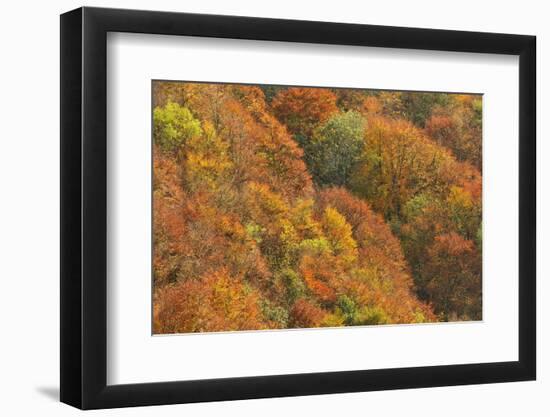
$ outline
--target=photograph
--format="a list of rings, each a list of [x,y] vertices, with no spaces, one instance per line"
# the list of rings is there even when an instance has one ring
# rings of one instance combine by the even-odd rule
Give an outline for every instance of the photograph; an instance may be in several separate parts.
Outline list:
[[[482,321],[482,145],[483,95],[472,92],[437,92],[165,80],[151,80],[152,175],[152,329],[153,335],[428,323]]]

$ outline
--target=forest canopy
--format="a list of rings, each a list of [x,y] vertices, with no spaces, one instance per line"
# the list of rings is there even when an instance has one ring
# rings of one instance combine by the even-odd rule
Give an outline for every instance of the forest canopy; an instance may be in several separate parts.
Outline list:
[[[478,95],[379,91],[369,90],[153,81],[153,330],[155,334],[434,322],[481,319],[482,175],[482,97]]]

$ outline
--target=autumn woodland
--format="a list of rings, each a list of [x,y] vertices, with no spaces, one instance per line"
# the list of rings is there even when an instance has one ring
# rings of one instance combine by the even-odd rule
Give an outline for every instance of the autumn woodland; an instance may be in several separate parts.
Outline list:
[[[482,95],[348,89],[153,81],[153,330],[154,334],[327,327],[482,320]]]

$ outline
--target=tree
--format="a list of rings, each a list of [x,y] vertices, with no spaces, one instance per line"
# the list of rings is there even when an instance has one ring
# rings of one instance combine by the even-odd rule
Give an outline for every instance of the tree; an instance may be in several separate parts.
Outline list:
[[[437,236],[433,244],[428,251],[428,259],[422,272],[426,277],[427,283],[426,288],[429,299],[438,313],[442,313],[446,320],[481,320],[481,260],[473,242],[465,239],[455,233],[444,235]]]
[[[338,112],[337,99],[334,93],[328,89],[320,88],[310,88],[294,87],[279,91],[273,99],[271,104],[275,115],[281,122],[285,124],[291,133],[302,138],[310,137],[315,127],[319,124],[325,121],[332,115]]]
[[[463,161],[467,161],[479,169],[482,167],[482,154],[481,149],[482,145],[481,114],[482,101],[481,97],[477,98],[473,96],[458,95],[454,95],[452,100],[448,106],[436,106],[433,110],[425,125],[427,134],[439,144],[450,149],[458,160]]]
[[[443,93],[404,92],[401,95],[401,101],[403,105],[405,117],[417,126],[424,127],[434,108],[437,107],[445,107],[451,100],[451,95]]]
[[[228,153],[229,149],[229,144],[220,137],[208,121],[203,121],[202,136],[195,136],[187,140],[185,151],[181,158],[181,177],[183,185],[188,192],[204,192],[208,190],[214,193],[222,189],[227,188],[227,179],[231,174],[234,169],[233,161],[229,157]]]
[[[361,111],[363,108],[364,102],[368,95],[368,90],[364,90],[341,88],[336,88],[332,90],[337,97],[337,104],[340,109],[345,112],[350,111]]]
[[[180,209],[184,204],[185,194],[181,187],[180,180],[180,168],[174,159],[162,154],[155,145],[154,149],[153,168],[154,172],[153,185],[153,225],[154,231],[153,240],[154,244],[153,259],[153,277],[155,286],[158,287],[170,282],[176,282],[180,269],[181,256],[188,251],[186,243],[178,238],[185,233],[185,219],[179,215]]]
[[[179,82],[169,82],[156,80],[152,82],[153,108],[164,107],[167,103],[172,102],[184,106],[185,104],[186,90],[188,84]]]
[[[195,119],[189,109],[173,102],[169,102],[163,107],[155,107],[153,116],[154,124],[153,134],[154,142],[162,152],[175,153],[192,137],[201,135],[202,131],[200,121]]]
[[[345,295],[357,305],[357,315],[353,323],[360,324],[372,324],[388,322],[394,323],[399,322],[407,323],[429,321],[435,318],[429,306],[418,300],[414,291],[412,278],[399,241],[392,233],[388,225],[381,216],[373,211],[367,202],[352,195],[342,187],[322,190],[318,197],[319,210],[328,207],[335,207],[350,226],[353,238],[357,245],[357,262],[341,283],[339,289],[340,296]],[[342,312],[342,306],[338,306]]]
[[[365,119],[357,112],[350,111],[332,117],[316,129],[311,140],[304,142],[305,159],[309,169],[316,183],[320,185],[346,185],[353,169],[362,155],[364,130],[366,123]]]
[[[235,88],[234,92],[244,106],[252,115],[255,121],[257,134],[256,143],[258,152],[265,161],[269,174],[264,176],[264,180],[268,180],[273,189],[287,197],[304,197],[311,193],[312,189],[311,178],[303,159],[303,152],[282,124],[270,113],[266,104],[263,91],[256,87],[240,86]]]
[[[327,314],[324,310],[304,299],[298,299],[294,305],[291,312],[291,326],[298,328],[306,328],[319,327]]]
[[[347,265],[351,264],[357,260],[357,244],[353,238],[351,226],[347,223],[346,218],[340,214],[337,210],[331,207],[327,207],[324,212],[322,223],[325,234],[330,244],[331,249],[335,256],[339,258],[343,263]]]
[[[401,211],[406,201],[425,190],[429,190],[436,194],[446,193],[452,175],[456,175],[456,171],[448,167],[454,163],[448,151],[432,142],[424,135],[422,131],[409,122],[401,119],[391,119],[380,117],[370,117],[368,126],[365,132],[365,145],[361,161],[357,163],[350,181],[350,187],[355,193],[368,200],[376,210],[384,215],[387,220],[399,220],[401,216]]]
[[[266,102],[270,104],[273,99],[281,90],[285,89],[285,87],[272,85],[262,85],[261,88],[264,93]]]
[[[402,118],[412,123],[416,126],[420,128],[424,127],[434,108],[447,106],[451,99],[451,95],[442,93],[406,92],[381,91],[376,95],[382,106],[382,114],[393,119]]]
[[[268,110],[262,90],[256,87],[247,86],[225,85],[193,84],[188,89],[188,106],[204,121],[209,122],[218,137],[227,144],[227,154],[232,164],[232,169],[225,174],[228,183],[238,194],[249,181],[256,181],[260,178],[278,193],[290,198],[306,195],[312,190],[311,178],[302,159],[302,151],[285,128]]]
[[[266,328],[267,324],[264,320],[258,305],[259,299],[259,294],[243,285],[239,279],[230,276],[226,270],[221,269],[205,275],[198,280],[191,280],[166,287],[159,291],[155,296],[153,324],[155,333],[176,333],[244,330],[252,330]]]

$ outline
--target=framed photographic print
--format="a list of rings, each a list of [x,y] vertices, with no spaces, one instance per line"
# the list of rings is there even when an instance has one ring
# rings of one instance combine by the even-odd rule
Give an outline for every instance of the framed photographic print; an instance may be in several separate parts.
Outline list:
[[[81,7],[61,16],[61,401],[85,409],[531,380],[536,376],[535,257],[536,236],[535,153],[535,38],[530,36]]]

